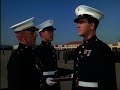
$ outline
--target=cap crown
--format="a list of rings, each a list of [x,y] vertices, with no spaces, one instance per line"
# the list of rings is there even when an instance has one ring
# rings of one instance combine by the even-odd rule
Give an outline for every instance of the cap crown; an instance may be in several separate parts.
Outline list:
[[[39,25],[38,26],[39,32],[43,30],[45,28],[51,26],[53,26],[53,20],[48,20],[44,22]]]
[[[33,20],[34,22],[34,17],[31,18],[26,20],[14,25],[9,28],[14,30],[14,32],[22,31],[29,28],[34,26]]]
[[[94,8],[84,5],[79,5],[81,6],[78,6],[75,10],[76,17],[77,16],[85,14],[91,15],[93,17],[99,20],[104,17],[104,14],[100,11]]]

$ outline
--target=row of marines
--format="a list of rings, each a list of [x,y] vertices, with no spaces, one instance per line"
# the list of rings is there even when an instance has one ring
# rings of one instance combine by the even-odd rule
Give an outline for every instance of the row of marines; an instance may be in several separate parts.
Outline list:
[[[53,20],[48,20],[44,22],[37,27],[35,27],[33,22],[35,18],[31,18],[26,20],[11,27],[10,28],[14,30],[16,37],[19,42],[19,47],[12,54],[8,63],[8,89],[13,90],[22,90],[26,89],[39,90],[61,90],[60,83],[60,77],[63,76],[72,75],[69,77],[73,80],[72,89],[73,90],[116,90],[115,65],[114,67],[114,55],[113,55],[111,50],[107,45],[97,38],[96,34],[96,30],[99,23],[99,20],[104,16],[102,12],[93,8],[83,5],[79,5],[75,10],[77,17],[74,21],[77,25],[78,30],[78,34],[84,38],[83,40],[83,44],[77,47],[74,51],[75,55],[74,56],[74,70],[66,69],[62,68],[58,68],[57,63],[57,59],[56,52],[55,48],[51,45],[51,41],[53,41],[53,38],[54,30],[56,30],[53,26]],[[39,34],[42,40],[41,44],[39,46],[35,47],[36,39],[37,35],[36,31],[39,31]]]

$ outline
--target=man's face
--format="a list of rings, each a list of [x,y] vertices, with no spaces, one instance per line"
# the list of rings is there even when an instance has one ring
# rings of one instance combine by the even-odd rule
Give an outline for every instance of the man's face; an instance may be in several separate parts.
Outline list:
[[[49,42],[53,41],[53,30],[48,30],[40,32],[42,40],[47,41],[45,42]]]
[[[37,33],[35,32],[28,31],[24,31],[23,36],[23,38],[26,43],[26,44],[30,45],[34,45],[36,41]]]
[[[85,36],[88,34],[89,34],[90,30],[90,25],[87,20],[88,19],[80,19],[77,24],[78,32],[79,35],[84,37]]]

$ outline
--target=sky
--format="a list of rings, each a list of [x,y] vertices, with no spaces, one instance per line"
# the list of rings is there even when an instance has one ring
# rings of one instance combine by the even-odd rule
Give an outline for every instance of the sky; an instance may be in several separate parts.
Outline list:
[[[78,37],[77,26],[76,28],[77,24],[73,22],[76,17],[75,12],[75,8],[80,5],[86,5],[97,9],[103,12],[104,14],[104,18],[101,20],[99,25],[97,29],[97,37],[101,40],[106,43],[118,43],[116,42],[120,41],[120,0],[1,0],[1,44],[8,45],[18,44],[18,41],[17,41],[14,33],[13,30],[9,29],[9,27],[20,22],[30,18],[32,17],[36,17],[35,18],[34,22],[36,26],[43,22],[47,20],[52,19],[54,20],[54,24],[53,25],[56,29],[56,31],[54,33],[54,37],[53,44],[64,44],[73,41],[82,41],[83,38],[79,36]],[[39,44],[41,43],[41,40],[39,36],[39,34],[37,31],[38,35],[36,43]]]

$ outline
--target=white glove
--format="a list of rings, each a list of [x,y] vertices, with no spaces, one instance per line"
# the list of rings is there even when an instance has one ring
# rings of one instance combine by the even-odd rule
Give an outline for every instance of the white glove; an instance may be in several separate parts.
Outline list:
[[[48,78],[46,78],[46,83],[51,86],[52,86],[58,82],[56,82],[53,81],[54,79],[50,77]]]
[[[73,74],[72,75],[71,73],[70,78],[73,78]]]

